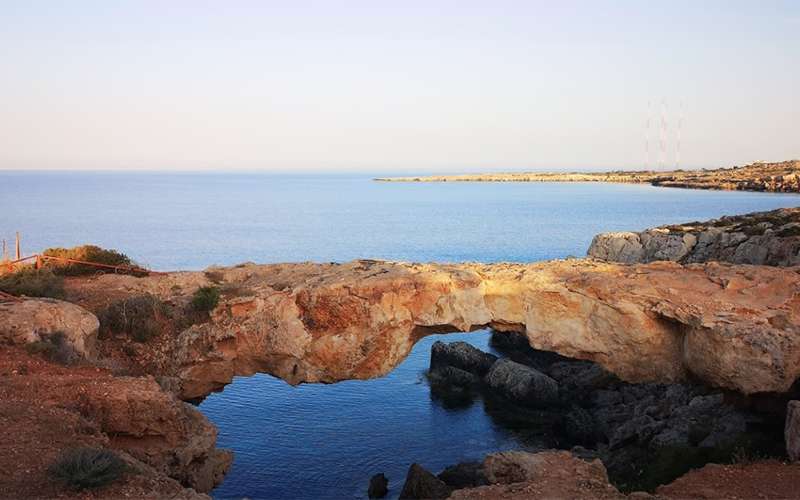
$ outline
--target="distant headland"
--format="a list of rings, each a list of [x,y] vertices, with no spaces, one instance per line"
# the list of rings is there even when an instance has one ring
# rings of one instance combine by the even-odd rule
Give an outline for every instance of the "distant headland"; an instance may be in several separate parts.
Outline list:
[[[620,183],[648,183],[654,186],[702,189],[800,193],[800,159],[774,163],[757,162],[744,166],[736,166],[728,168],[692,170],[656,171],[649,170],[637,171],[584,172],[543,172],[496,173],[376,178],[375,181],[390,182],[597,182]]]

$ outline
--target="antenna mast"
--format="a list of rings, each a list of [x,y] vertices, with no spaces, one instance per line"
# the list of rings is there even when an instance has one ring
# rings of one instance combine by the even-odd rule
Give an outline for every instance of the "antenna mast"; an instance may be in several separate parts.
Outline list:
[[[663,97],[661,103],[661,116],[660,139],[660,147],[659,166],[659,170],[663,170],[666,163],[667,122],[667,113],[666,102]]]
[[[682,126],[683,116],[683,103],[682,99],[679,103],[678,119],[676,137],[676,170],[680,169],[681,130]]]

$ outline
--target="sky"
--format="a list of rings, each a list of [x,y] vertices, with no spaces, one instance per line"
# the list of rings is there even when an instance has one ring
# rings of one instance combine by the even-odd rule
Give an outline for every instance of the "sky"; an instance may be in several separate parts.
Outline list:
[[[0,169],[90,169],[429,172],[635,168],[659,166],[662,102],[666,124],[664,166],[675,166],[680,116],[680,167],[719,167],[800,157],[800,3],[796,1],[515,1],[505,0],[303,1],[80,1],[0,0]],[[649,161],[644,149],[648,116],[650,120]]]

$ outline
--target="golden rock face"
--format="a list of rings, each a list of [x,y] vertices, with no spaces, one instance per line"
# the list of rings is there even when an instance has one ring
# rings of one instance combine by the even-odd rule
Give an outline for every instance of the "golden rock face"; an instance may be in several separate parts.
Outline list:
[[[252,264],[210,271],[138,278],[110,275],[72,282],[69,292],[95,308],[99,297],[151,293],[171,304],[187,303],[196,287],[210,285],[209,274],[223,291],[223,298],[208,320],[180,331],[153,353],[156,374],[179,378],[181,398],[198,398],[229,383],[233,376],[267,372],[294,384],[371,378],[386,374],[406,357],[415,342],[424,335],[449,331],[469,331],[486,327],[524,332],[533,347],[575,358],[596,361],[626,381],[679,381],[691,374],[711,385],[747,393],[786,391],[800,375],[800,269],[713,263],[684,265],[672,262],[626,265],[583,259],[524,264],[416,264],[358,260],[343,264]]]

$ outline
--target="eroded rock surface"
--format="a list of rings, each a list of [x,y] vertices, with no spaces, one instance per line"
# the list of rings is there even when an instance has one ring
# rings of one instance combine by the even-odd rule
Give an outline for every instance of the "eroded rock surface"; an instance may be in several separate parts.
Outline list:
[[[231,462],[231,453],[216,448],[216,430],[200,412],[161,389],[152,377],[136,377],[116,376],[108,370],[89,366],[61,366],[30,355],[16,347],[0,347],[0,425],[8,439],[0,439],[0,491],[13,493],[15,498],[51,498],[71,495],[48,475],[47,468],[63,450],[78,446],[110,448],[120,454],[136,470],[102,491],[102,496],[108,498],[209,498],[196,492],[209,492],[221,479]],[[86,494],[75,493],[82,499]]]
[[[794,400],[788,403],[785,430],[785,438],[787,453],[790,460],[800,462],[800,401]]]
[[[26,299],[21,301],[0,302],[0,343],[15,345],[22,345],[43,340],[56,333],[62,333],[65,339],[76,352],[86,357],[94,357],[99,322],[96,316],[83,308],[68,302],[51,299]]]
[[[71,283],[74,300],[93,306],[99,297],[152,293],[168,304],[186,304],[199,285],[217,285],[224,297],[206,322],[198,322],[172,337],[153,354],[160,374],[178,380],[177,392],[184,398],[202,397],[230,382],[233,376],[267,372],[292,383],[361,379],[384,375],[403,360],[419,337],[436,331],[468,331],[485,326],[524,333],[532,347],[598,363],[626,381],[678,382],[691,374],[709,384],[748,393],[786,391],[800,375],[800,276],[797,269],[719,264],[685,265],[666,262],[629,266],[589,260],[567,260],[531,264],[447,265],[357,261],[344,264],[312,264],[248,265],[144,278],[107,275]]]
[[[730,216],[708,221],[658,227],[640,232],[603,233],[595,236],[588,251],[590,257],[611,261],[627,263],[642,263],[662,260],[692,263],[718,261],[742,264],[782,266],[800,266],[800,208],[788,208],[765,212],[760,212],[737,216]]]

